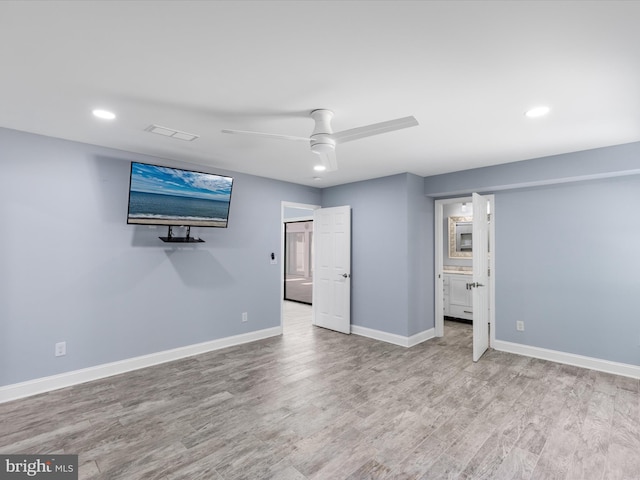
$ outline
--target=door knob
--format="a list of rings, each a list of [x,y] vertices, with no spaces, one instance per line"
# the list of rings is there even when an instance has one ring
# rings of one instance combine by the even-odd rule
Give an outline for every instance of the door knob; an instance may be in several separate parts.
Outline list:
[[[345,273],[344,272],[341,276],[345,278],[349,278],[350,276],[350,274]]]

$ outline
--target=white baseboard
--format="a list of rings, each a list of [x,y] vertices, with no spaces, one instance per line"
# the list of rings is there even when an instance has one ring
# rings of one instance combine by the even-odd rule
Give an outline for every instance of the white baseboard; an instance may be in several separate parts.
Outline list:
[[[424,331],[409,337],[399,335],[355,325],[351,325],[351,333],[400,346],[407,347],[411,347],[418,344],[435,337],[435,329],[433,328]]]
[[[282,327],[279,326],[201,343],[159,352],[110,363],[41,378],[7,386],[0,387],[0,403],[6,402],[17,399],[79,384],[163,363],[228,347],[251,342],[275,336],[282,334]]]
[[[428,340],[436,337],[435,332],[435,327],[430,329],[426,330],[412,336],[408,337],[408,347],[411,347]]]
[[[633,378],[640,379],[640,366],[610,361],[574,354],[504,341],[496,340],[492,346],[496,350],[555,362],[589,369]]]

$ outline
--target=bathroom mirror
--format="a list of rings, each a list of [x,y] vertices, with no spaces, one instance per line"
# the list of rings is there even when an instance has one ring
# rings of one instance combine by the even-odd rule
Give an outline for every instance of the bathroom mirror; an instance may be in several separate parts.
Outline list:
[[[473,226],[472,217],[455,216],[451,216],[448,218],[449,234],[449,258],[472,258],[472,232]]]

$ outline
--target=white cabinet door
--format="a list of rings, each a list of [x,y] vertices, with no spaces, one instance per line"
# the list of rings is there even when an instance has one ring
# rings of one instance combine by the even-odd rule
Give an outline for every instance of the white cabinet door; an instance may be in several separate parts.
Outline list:
[[[449,283],[449,296],[448,315],[454,317],[463,319],[472,320],[473,309],[472,308],[472,295],[468,285],[471,281],[471,276],[462,274],[451,274],[447,275]]]
[[[450,288],[449,292],[450,298],[450,304],[465,306],[471,306],[471,298],[470,291],[467,286],[471,279],[471,277],[467,275],[449,275]]]

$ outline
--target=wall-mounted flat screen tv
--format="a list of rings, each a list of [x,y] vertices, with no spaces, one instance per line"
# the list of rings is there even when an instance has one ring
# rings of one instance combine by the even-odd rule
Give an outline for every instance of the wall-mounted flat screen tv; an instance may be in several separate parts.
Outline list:
[[[134,162],[132,162],[131,167],[127,224],[180,226],[218,227],[227,228],[233,180],[227,176]]]

